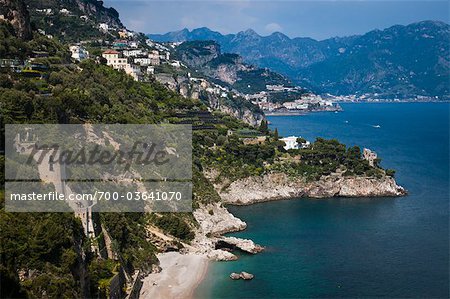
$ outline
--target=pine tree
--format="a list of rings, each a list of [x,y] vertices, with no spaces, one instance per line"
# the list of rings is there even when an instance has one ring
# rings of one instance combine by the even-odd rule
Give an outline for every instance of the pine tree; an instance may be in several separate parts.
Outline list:
[[[259,131],[265,134],[269,133],[268,132],[268,124],[266,120],[262,120],[259,128]]]

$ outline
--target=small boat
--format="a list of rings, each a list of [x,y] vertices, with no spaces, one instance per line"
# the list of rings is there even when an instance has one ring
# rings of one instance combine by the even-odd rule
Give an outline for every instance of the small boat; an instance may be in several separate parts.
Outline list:
[[[347,121],[346,119],[345,123],[349,123],[348,119]]]
[[[379,125],[373,125],[374,128],[381,128],[381,126]]]

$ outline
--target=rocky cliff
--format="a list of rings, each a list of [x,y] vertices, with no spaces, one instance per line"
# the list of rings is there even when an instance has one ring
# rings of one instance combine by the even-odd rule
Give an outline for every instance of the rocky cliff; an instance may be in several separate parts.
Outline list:
[[[0,20],[2,19],[10,23],[13,27],[18,37],[25,39],[30,39],[32,36],[29,13],[23,0],[0,0]]]
[[[201,99],[206,104],[213,109],[218,110],[224,113],[235,117],[253,126],[258,126],[265,118],[261,110],[250,102],[240,98],[236,98],[227,94],[225,97],[220,94],[212,92],[207,92],[208,88],[215,87],[208,81],[197,82],[190,80],[185,76],[174,76],[168,73],[159,73],[155,75],[157,81],[163,84],[172,90],[179,93],[186,98]]]
[[[240,205],[245,205],[259,202],[302,197],[317,198],[342,197],[376,197],[399,196],[405,195],[407,191],[402,187],[397,185],[393,177],[385,176],[380,178],[370,177],[343,176],[340,172],[321,177],[320,180],[309,182],[301,178],[292,178],[282,173],[273,173],[258,177],[250,177],[232,182],[223,182],[214,186],[225,203]],[[206,174],[211,178],[211,173]]]

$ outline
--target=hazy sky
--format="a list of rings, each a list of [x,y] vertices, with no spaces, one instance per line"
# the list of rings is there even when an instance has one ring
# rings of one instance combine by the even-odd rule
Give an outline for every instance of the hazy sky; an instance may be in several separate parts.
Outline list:
[[[334,36],[340,36],[364,33],[377,28],[382,29],[397,24],[406,24],[423,20],[437,20],[449,22],[450,6],[450,1],[393,1],[373,0],[347,1],[343,0],[319,1],[313,1],[291,0],[287,1],[267,0],[248,0],[244,1],[236,0],[221,1],[217,0],[203,1],[180,1],[170,0],[166,1],[144,0],[104,0],[106,7],[112,6],[119,12],[122,22],[130,29],[146,33],[164,33],[185,28],[192,29],[205,26],[222,33],[234,33],[251,28],[262,35],[268,35],[273,32],[280,31],[291,37],[311,37],[317,39],[323,39]]]

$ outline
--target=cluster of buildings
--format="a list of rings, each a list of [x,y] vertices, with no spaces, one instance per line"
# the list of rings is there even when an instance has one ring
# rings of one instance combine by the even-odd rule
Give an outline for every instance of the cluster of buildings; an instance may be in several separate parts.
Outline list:
[[[440,96],[432,96],[416,95],[415,97],[405,98],[398,98],[377,93],[365,93],[360,95],[354,94],[356,95],[341,95],[337,96],[328,94],[326,96],[334,101],[341,102],[408,102],[412,101],[421,102],[432,102],[441,100]],[[445,97],[442,98],[445,99]]]
[[[102,53],[102,57],[106,59],[107,65],[119,70],[123,70],[128,74],[132,76],[136,81],[142,81],[145,74],[149,75],[155,73],[155,67],[165,63],[177,68],[184,66],[180,61],[171,59],[171,55],[169,49],[156,43],[146,40],[147,48],[141,47],[138,41],[132,39],[135,33],[124,30],[119,32],[119,36],[128,39],[121,39],[117,40],[112,43],[112,49],[107,50]],[[124,33],[121,36],[120,33]]]
[[[320,95],[308,94],[305,95],[301,95],[297,100],[285,102],[284,103],[276,102],[265,101],[253,102],[256,104],[264,111],[272,113],[281,112],[290,112],[313,111],[338,111],[342,108],[331,100],[325,100]]]
[[[287,87],[283,85],[266,85],[266,91],[262,91],[258,93],[242,95],[245,99],[250,101],[264,111],[270,113],[275,113],[279,112],[283,113],[288,112],[315,111],[338,111],[342,109],[336,103],[329,99],[325,99],[318,95],[310,93],[305,94],[301,87]],[[291,98],[293,94],[295,97],[299,97],[296,100],[283,102],[284,101],[271,100],[272,96],[281,93],[289,93]]]
[[[269,91],[282,92],[291,92],[300,91],[301,89],[300,87],[296,86],[292,87],[281,85],[266,85],[266,89]]]

